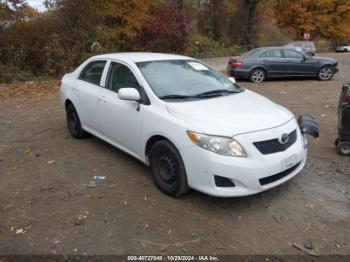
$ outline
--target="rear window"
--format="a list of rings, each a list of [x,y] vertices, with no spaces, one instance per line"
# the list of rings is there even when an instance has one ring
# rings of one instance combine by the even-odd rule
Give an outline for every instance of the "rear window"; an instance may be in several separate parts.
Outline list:
[[[258,47],[257,49],[253,49],[241,55],[241,57],[249,57],[254,55],[258,53],[260,50]]]

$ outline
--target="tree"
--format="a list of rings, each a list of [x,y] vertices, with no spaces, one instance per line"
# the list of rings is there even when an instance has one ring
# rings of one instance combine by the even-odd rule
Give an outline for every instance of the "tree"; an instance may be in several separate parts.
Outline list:
[[[150,17],[147,23],[144,25],[142,35],[139,37],[141,45],[138,44],[138,49],[150,51],[167,52],[179,52],[183,51],[187,42],[191,28],[188,19],[188,10],[184,7],[183,2],[173,1],[169,4],[153,4],[150,10]]]
[[[350,0],[327,0],[287,1],[280,0],[276,2],[276,14],[279,25],[284,31],[289,33],[294,39],[298,39],[302,38],[304,33],[307,32],[311,34],[314,38],[320,38],[334,40],[349,40],[350,30]]]
[[[26,0],[0,0],[0,27],[2,27],[8,24],[17,20],[38,16],[38,14],[34,9],[29,6],[28,5]]]

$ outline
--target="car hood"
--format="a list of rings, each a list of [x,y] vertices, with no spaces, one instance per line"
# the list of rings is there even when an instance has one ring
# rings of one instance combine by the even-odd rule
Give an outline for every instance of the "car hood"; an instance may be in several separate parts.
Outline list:
[[[286,109],[274,103],[266,98],[246,89],[244,92],[226,96],[200,100],[179,102],[167,102],[167,108],[170,114],[192,126],[197,131],[204,133],[231,137],[235,135],[245,133],[268,129],[280,126],[290,121],[295,116]]]
[[[314,56],[310,58],[313,59],[326,61],[330,61],[334,63],[338,62],[335,60],[335,59],[327,57]]]

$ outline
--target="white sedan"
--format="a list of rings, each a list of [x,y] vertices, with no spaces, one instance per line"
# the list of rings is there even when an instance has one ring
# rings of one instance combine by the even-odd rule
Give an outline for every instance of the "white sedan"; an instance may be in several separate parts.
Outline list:
[[[348,44],[340,45],[336,47],[336,51],[339,52],[350,52],[350,43]]]
[[[66,74],[61,81],[61,98],[66,110],[67,123],[71,135],[76,138],[83,138],[88,132],[133,156],[151,167],[154,180],[159,189],[170,196],[181,196],[191,188],[210,195],[226,197],[251,195],[278,186],[295,176],[303,169],[307,154],[307,142],[293,114],[286,109],[259,95],[236,84],[233,78],[227,78],[196,59],[177,55],[149,53],[118,53],[95,56],[89,59],[77,68],[74,72]]]

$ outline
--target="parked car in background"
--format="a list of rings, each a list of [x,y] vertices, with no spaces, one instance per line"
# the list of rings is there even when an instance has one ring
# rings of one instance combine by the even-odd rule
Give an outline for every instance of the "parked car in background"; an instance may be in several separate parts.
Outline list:
[[[349,44],[340,45],[336,47],[336,51],[339,52],[350,52],[350,43],[347,43]]]
[[[232,76],[239,78],[248,79],[252,82],[259,83],[268,78],[295,77],[314,77],[320,80],[330,80],[338,71],[336,59],[331,58],[311,56],[306,55],[296,50],[284,47],[265,47],[254,49],[240,56],[230,58],[227,67],[227,73]]]
[[[298,41],[296,42],[292,42],[285,45],[285,47],[294,49],[298,51],[306,54],[312,56],[314,56],[316,52],[316,48],[314,42],[310,41]]]
[[[236,84],[234,80],[228,78],[199,61],[189,57],[175,55],[148,53],[121,53],[95,56],[89,59],[72,72],[63,77],[60,90],[62,102],[66,112],[68,129],[73,137],[82,138],[88,132],[117,147],[151,167],[153,178],[159,189],[171,196],[180,196],[192,188],[213,196],[242,196],[254,194],[273,188],[291,179],[302,170],[306,162],[307,148],[305,121],[297,121],[293,114],[286,109],[259,95]],[[128,175],[122,171],[116,175]]]
[[[338,136],[335,142],[335,144],[337,148],[337,152],[341,155],[350,156],[350,84],[345,84],[342,89],[339,101],[338,108]]]

